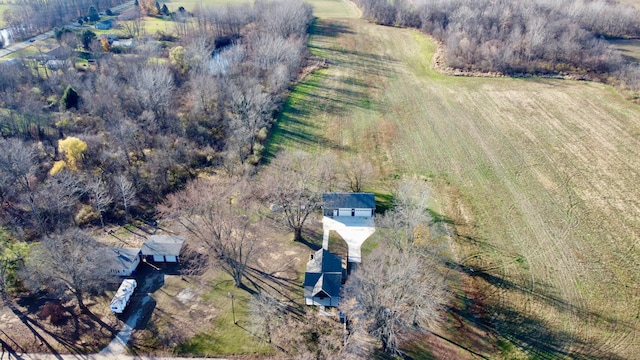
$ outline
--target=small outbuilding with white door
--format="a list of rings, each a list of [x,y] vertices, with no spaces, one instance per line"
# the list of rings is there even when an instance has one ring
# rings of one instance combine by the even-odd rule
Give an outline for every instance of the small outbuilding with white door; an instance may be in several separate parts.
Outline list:
[[[375,210],[375,197],[373,193],[323,193],[322,197],[323,215],[327,217],[373,217]]]
[[[141,250],[141,254],[146,261],[155,262],[165,262],[174,263],[179,262],[179,258],[185,238],[181,236],[165,235],[151,235],[143,244]]]

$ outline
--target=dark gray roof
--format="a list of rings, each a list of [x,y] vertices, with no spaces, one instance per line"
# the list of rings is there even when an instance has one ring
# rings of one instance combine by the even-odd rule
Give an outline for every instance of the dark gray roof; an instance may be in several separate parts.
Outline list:
[[[140,253],[140,249],[136,248],[104,248],[105,257],[111,261],[109,263],[112,269],[130,269],[131,267],[136,261]]]
[[[329,252],[329,251],[324,249],[320,249],[314,253],[313,257],[307,264],[307,273],[317,273],[338,272],[342,273],[342,262],[341,257],[337,255]]]
[[[304,290],[304,297],[314,297],[319,295],[323,292],[330,297],[340,297],[342,275],[337,273],[308,273],[305,275]]]
[[[142,255],[161,255],[178,256],[180,253],[183,244],[186,238],[180,236],[164,235],[151,235],[143,244],[141,250]]]
[[[304,287],[304,297],[316,296],[323,290],[329,297],[339,297],[342,277],[342,261],[340,257],[324,249],[320,249],[314,253],[313,257],[307,264],[307,269],[305,274]]]
[[[375,209],[375,197],[373,193],[323,193],[322,198],[323,206],[325,209],[330,208],[362,208]]]

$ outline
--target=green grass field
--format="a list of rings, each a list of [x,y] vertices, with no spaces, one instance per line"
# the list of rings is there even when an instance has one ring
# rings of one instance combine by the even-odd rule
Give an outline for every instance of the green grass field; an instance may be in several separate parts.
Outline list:
[[[460,289],[453,289],[463,306],[450,316],[469,325],[465,333],[451,324],[449,337],[461,347],[485,354],[491,358],[632,358],[640,352],[640,343],[634,340],[640,331],[640,197],[639,173],[640,165],[640,107],[627,101],[610,87],[595,83],[541,79],[477,78],[444,76],[433,69],[434,43],[416,31],[379,26],[355,19],[323,18],[316,24],[309,44],[313,53],[328,59],[329,67],[315,73],[294,89],[275,131],[269,150],[281,147],[314,151],[329,148],[340,154],[364,153],[382,170],[382,176],[417,174],[433,179],[435,210],[457,225],[460,236],[451,246],[457,271],[463,280]]]
[[[214,304],[216,308],[220,309],[220,315],[215,318],[212,330],[205,333],[200,333],[178,347],[178,352],[195,355],[222,355],[245,354],[258,354],[262,355],[272,353],[273,349],[269,344],[254,335],[248,329],[252,328],[248,305],[249,300],[252,295],[246,292],[235,288],[232,280],[228,279],[217,283],[205,297],[204,300]],[[229,293],[234,295],[233,309]],[[234,325],[234,315],[236,323]]]

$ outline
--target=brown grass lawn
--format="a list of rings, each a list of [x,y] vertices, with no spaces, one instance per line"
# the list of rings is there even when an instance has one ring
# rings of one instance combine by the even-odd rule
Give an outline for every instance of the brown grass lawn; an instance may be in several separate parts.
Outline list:
[[[329,67],[313,74],[294,91],[272,141],[280,146],[312,150],[330,148],[339,153],[366,153],[384,175],[416,174],[432,178],[435,189],[435,209],[457,224],[461,236],[451,245],[456,265],[452,271],[460,273],[457,305],[450,313],[449,335],[459,346],[491,356],[517,357],[526,354],[543,357],[594,358],[632,358],[640,353],[640,343],[635,340],[640,328],[640,159],[640,107],[624,100],[613,88],[595,83],[540,79],[476,78],[444,76],[433,70],[431,61],[436,45],[417,31],[377,26],[361,20],[328,18],[319,21],[310,42],[312,52],[327,59]],[[474,325],[467,330],[481,335],[470,339],[458,326]]]

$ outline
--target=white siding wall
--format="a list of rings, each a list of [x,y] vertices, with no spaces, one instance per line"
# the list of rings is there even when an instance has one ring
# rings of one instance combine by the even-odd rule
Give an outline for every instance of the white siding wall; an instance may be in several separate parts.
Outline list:
[[[331,298],[305,297],[305,305],[324,306],[338,306],[339,300],[339,298]]]

